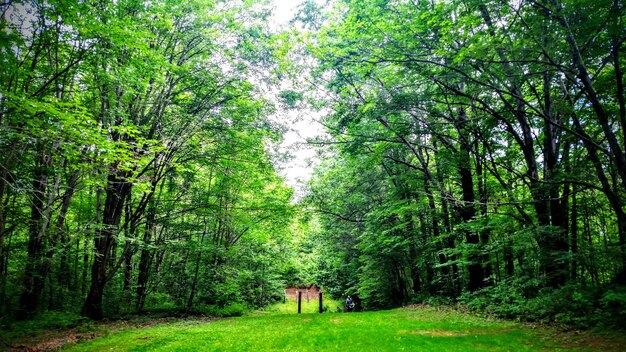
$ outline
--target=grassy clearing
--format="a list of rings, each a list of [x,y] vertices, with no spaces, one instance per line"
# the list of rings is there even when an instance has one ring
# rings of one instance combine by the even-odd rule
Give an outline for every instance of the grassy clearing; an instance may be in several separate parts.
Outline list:
[[[138,329],[128,329],[70,347],[65,351],[293,351],[481,351],[610,350],[619,350],[619,343],[606,346],[590,345],[574,339],[565,341],[562,337],[555,338],[549,330],[533,329],[514,323],[480,318],[450,310],[439,310],[434,308],[402,309],[387,311],[355,313],[335,313],[281,314],[280,307],[274,307],[276,314],[263,313],[242,317],[225,319],[208,323],[199,321],[185,321]]]

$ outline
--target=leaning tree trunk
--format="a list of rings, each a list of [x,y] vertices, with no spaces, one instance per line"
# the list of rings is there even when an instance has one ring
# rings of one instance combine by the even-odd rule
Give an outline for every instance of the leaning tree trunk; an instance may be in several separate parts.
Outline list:
[[[581,91],[590,105],[596,117],[596,121],[602,129],[604,139],[608,143],[611,166],[616,170],[621,182],[621,192],[626,191],[626,153],[624,145],[620,145],[620,139],[615,130],[617,126],[621,127],[620,131],[626,134],[626,103],[624,95],[623,75],[619,55],[623,40],[618,36],[612,35],[609,55],[613,60],[619,108],[619,122],[615,122],[612,115],[607,108],[606,103],[594,86],[594,81],[592,75],[587,68],[583,53],[566,18],[557,12],[554,14],[546,13],[546,16],[552,16],[563,28],[565,35],[565,39],[570,49],[573,63],[576,69]],[[614,200],[609,199],[615,209],[618,222],[621,260],[622,267],[617,279],[626,282],[626,218],[621,203],[615,204]],[[613,13],[618,14],[620,6],[618,2],[613,3]],[[612,24],[616,24],[617,18],[614,14],[611,19]]]
[[[88,317],[95,320],[99,320],[103,318],[103,308],[102,303],[104,290],[107,280],[107,269],[110,259],[111,251],[120,223],[125,201],[131,190],[133,184],[127,181],[130,172],[117,170],[109,174],[106,190],[106,197],[101,228],[97,229],[94,241],[94,255],[91,273],[91,282],[89,292],[83,310],[83,314]]]
[[[136,297],[136,311],[141,312],[144,306],[147,293],[147,289],[149,280],[150,268],[155,254],[154,249],[150,248],[153,239],[154,225],[156,213],[154,200],[151,200],[148,209],[147,220],[145,228],[142,247],[139,264],[139,270],[137,278]]]

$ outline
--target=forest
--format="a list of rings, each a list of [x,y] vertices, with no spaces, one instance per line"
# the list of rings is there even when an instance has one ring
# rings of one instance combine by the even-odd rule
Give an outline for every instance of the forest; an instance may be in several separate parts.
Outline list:
[[[0,325],[57,314],[98,320],[152,312],[180,315],[237,315],[278,302],[286,286],[318,283],[331,298],[354,297],[358,310],[379,310],[415,304],[448,305],[516,320],[557,322],[583,327],[624,325],[626,318],[626,103],[624,72],[626,61],[626,6],[622,0],[304,0],[287,28],[272,26],[272,2],[263,0],[3,1],[0,11]],[[318,152],[302,196],[296,195],[280,170],[291,161],[278,148],[291,124],[286,113],[318,116],[325,132],[308,141]]]

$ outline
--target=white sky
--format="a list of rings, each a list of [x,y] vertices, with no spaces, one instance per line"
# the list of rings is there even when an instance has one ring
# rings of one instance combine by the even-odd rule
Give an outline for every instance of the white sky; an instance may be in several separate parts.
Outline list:
[[[271,0],[275,8],[274,15],[274,23],[282,24],[283,25],[287,24],[290,19],[295,15],[295,11],[302,1],[303,0]]]
[[[316,122],[319,117],[319,113],[307,109],[301,110],[282,111],[278,106],[278,111],[273,118],[286,121],[290,129],[284,136],[284,140],[279,147],[281,153],[288,152],[292,158],[287,162],[278,164],[279,173],[284,176],[288,185],[294,188],[296,201],[304,195],[304,183],[311,178],[314,165],[320,160],[316,156],[316,148],[306,144],[307,138],[312,138],[324,134],[322,125]],[[288,26],[302,0],[272,0],[275,7],[274,15],[271,22],[277,30]],[[318,0],[319,3],[323,2]]]

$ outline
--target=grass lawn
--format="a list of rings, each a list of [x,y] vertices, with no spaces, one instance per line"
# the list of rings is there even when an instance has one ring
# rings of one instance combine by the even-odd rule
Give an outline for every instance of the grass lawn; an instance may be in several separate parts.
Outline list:
[[[427,307],[374,312],[348,313],[323,313],[287,314],[283,311],[292,309],[278,304],[268,312],[261,312],[246,316],[209,322],[193,321],[182,321],[138,329],[126,329],[69,347],[65,351],[377,351],[528,351],[619,350],[619,342],[607,345],[567,339],[562,336],[555,337],[552,331],[541,329],[532,329],[515,323],[481,318],[451,310],[443,310]]]

